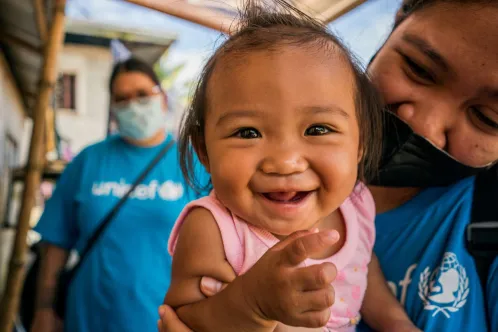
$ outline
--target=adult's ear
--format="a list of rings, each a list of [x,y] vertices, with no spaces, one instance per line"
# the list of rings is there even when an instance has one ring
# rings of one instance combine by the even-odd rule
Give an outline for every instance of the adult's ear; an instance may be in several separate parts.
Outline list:
[[[169,107],[168,101],[168,97],[165,91],[161,91],[161,93],[163,96],[163,100],[162,104],[163,110],[164,112],[168,112],[168,105]]]

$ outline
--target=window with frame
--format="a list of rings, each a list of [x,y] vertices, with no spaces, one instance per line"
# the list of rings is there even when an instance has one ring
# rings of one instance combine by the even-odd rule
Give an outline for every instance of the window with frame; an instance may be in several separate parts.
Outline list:
[[[59,75],[56,87],[56,109],[63,109],[72,111],[76,113],[76,90],[77,78],[76,74],[68,73],[63,73]]]

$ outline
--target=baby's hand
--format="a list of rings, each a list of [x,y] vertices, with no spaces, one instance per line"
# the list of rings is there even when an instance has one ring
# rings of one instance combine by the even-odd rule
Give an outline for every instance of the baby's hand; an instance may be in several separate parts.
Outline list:
[[[330,307],[334,304],[335,298],[334,290],[331,284],[336,278],[336,267],[330,263],[325,263],[308,267],[298,267],[304,260],[327,250],[339,240],[339,234],[335,231],[312,232],[303,230],[292,235],[272,248],[245,274],[240,277],[240,281],[243,285],[245,300],[256,315],[263,319],[271,321],[277,321],[287,325],[315,328],[325,326],[330,316]]]

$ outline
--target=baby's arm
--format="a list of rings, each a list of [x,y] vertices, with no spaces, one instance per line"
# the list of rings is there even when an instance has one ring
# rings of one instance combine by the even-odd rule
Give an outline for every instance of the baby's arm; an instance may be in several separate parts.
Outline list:
[[[374,253],[368,268],[368,275],[367,288],[361,311],[362,316],[369,327],[375,330],[389,332],[387,331],[412,332],[419,331],[411,321],[401,304],[397,300],[388,287],[387,283],[381,270],[379,261]]]
[[[164,302],[175,309],[180,319],[196,331],[272,331],[275,326],[262,328],[260,324],[251,325],[250,323],[253,319],[257,322],[257,318],[250,317],[244,306],[244,297],[239,287],[234,287],[230,285],[224,290],[214,296],[207,298],[202,294],[199,287],[201,276],[208,276],[224,282],[232,282],[236,276],[231,266],[226,259],[220,231],[211,213],[203,208],[195,208],[187,216],[181,228],[173,257],[171,285]]]

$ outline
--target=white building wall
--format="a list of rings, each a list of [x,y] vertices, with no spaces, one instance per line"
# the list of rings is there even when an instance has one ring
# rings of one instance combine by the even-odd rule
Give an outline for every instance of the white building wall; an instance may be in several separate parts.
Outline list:
[[[56,115],[58,132],[65,139],[69,140],[74,153],[78,153],[84,147],[105,138],[107,128],[109,99],[108,86],[108,81],[112,68],[112,55],[109,49],[83,45],[65,45],[59,59],[59,72],[71,74],[76,74],[76,112],[68,110],[58,110]]]

